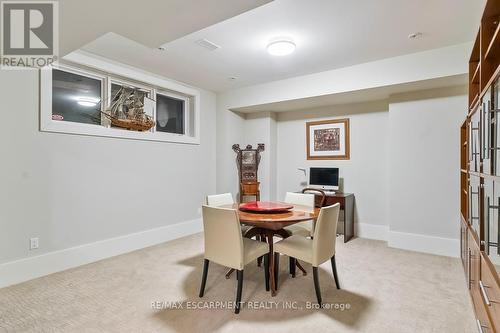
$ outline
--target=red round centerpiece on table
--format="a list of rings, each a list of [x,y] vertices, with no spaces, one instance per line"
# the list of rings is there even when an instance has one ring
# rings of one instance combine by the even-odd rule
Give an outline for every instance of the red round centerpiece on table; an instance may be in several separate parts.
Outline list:
[[[293,205],[281,202],[259,201],[253,201],[249,202],[240,204],[239,209],[243,211],[259,213],[280,213],[287,212],[293,208]]]

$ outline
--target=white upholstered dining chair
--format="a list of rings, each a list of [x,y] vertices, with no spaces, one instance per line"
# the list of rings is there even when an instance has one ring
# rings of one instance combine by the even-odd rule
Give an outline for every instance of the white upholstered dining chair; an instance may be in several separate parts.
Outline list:
[[[318,270],[318,266],[328,260],[331,261],[332,270],[337,289],[340,289],[337,272],[335,258],[335,253],[336,233],[340,207],[339,202],[331,206],[321,208],[319,215],[316,222],[313,240],[299,235],[293,235],[274,244],[275,255],[283,254],[295,259],[299,259],[305,262],[310,263],[313,267],[313,279],[318,303],[321,307],[322,300],[319,283]],[[279,271],[275,269],[275,276],[277,277]]]
[[[243,271],[245,265],[259,257],[264,256],[265,268],[265,278],[266,290],[269,290],[269,247],[266,243],[242,237],[238,213],[236,210],[223,208],[211,207],[205,205],[202,207],[205,243],[204,263],[202,279],[200,289],[199,297],[203,297],[208,273],[209,262],[213,262],[237,270],[237,278],[238,282],[235,309],[235,314],[239,313],[241,300],[243,281]]]
[[[214,207],[218,207],[226,205],[231,205],[235,203],[233,197],[231,193],[225,193],[221,194],[213,195],[208,195],[206,198],[206,205]],[[251,228],[250,226],[242,225],[241,226],[241,231],[243,235]]]
[[[224,194],[208,195],[206,198],[206,205],[214,207],[218,207],[222,206],[231,205],[235,203],[233,197],[231,193],[222,193]],[[246,232],[253,227],[245,225],[240,225],[242,235],[245,236]],[[233,268],[226,273],[226,278],[229,278],[234,271]],[[254,237],[258,240],[266,242],[264,238],[258,235]],[[260,267],[263,258],[257,258],[257,265]]]
[[[222,193],[224,194],[208,195],[206,198],[206,204],[209,206],[216,206],[214,207],[225,205],[229,205],[234,204],[234,200],[231,193]]]
[[[285,196],[285,202],[294,205],[294,209],[310,211],[313,211],[315,207],[315,196],[312,194],[297,193],[291,192],[287,192]],[[314,224],[312,220],[301,222],[289,226],[284,228],[287,231],[292,235],[299,235],[305,237],[313,236],[313,232]]]

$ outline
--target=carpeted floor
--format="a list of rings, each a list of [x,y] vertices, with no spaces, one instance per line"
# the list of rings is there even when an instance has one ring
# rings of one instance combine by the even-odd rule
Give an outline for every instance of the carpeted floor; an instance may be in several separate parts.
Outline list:
[[[363,332],[377,333],[432,332],[468,333],[474,331],[473,312],[467,291],[463,272],[459,259],[436,256],[388,248],[385,242],[361,239],[355,239],[344,245],[339,237],[337,244],[337,264],[342,291],[335,289],[330,266],[326,263],[320,267],[320,282],[322,286],[323,302],[332,304],[333,309],[307,309],[307,302],[315,302],[311,266],[305,265],[309,274],[303,277],[299,272],[294,280],[287,274],[288,260],[282,256],[278,296],[273,298],[264,290],[264,272],[253,263],[246,267],[242,299],[258,309],[243,308],[239,316],[227,309],[210,310],[185,308],[211,303],[195,304],[188,301],[199,301],[198,294],[202,263],[203,236],[198,234],[156,246],[65,271],[0,290],[0,332],[177,332],[181,333],[212,332]],[[225,268],[212,263],[210,267],[204,301],[234,301],[236,282],[235,276],[229,280],[224,279]],[[183,308],[173,309],[178,301]]]

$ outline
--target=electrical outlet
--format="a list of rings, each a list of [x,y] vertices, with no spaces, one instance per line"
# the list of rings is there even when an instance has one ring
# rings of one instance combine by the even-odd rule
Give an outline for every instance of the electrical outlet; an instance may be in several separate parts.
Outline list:
[[[30,238],[30,250],[34,250],[39,248],[39,238],[37,237],[33,238]]]

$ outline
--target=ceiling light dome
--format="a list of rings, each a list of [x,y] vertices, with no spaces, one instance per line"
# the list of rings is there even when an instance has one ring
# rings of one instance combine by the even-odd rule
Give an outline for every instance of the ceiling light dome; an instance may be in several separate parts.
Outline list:
[[[281,39],[276,39],[269,43],[267,47],[267,49],[268,53],[274,56],[283,56],[288,55],[294,52],[296,48],[296,44],[292,41],[293,40],[280,38]]]

